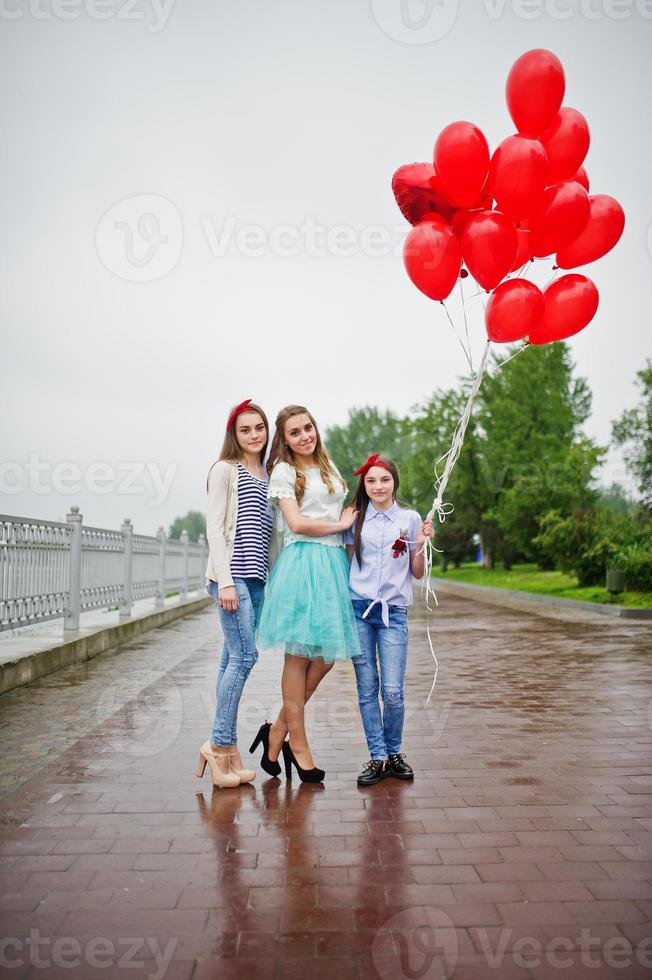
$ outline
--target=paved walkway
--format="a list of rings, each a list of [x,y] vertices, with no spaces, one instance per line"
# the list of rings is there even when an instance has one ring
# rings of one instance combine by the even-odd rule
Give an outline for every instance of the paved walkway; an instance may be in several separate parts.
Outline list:
[[[363,792],[354,779],[366,757],[350,665],[336,665],[310,708],[314,757],[327,771],[326,784],[316,787],[267,778],[259,769],[254,785],[220,792],[194,777],[198,745],[209,734],[218,642],[216,613],[207,610],[140,639],[139,643],[0,697],[3,745],[1,874],[3,911],[0,978],[153,977],[169,980],[293,980],[299,978],[452,980],[647,977],[652,969],[652,658],[650,625],[564,623],[445,596],[432,621],[441,665],[433,703],[423,707],[433,672],[421,612],[413,611],[405,748],[418,776],[413,785],[387,780]],[[277,706],[279,665],[270,658],[256,667],[246,690],[242,713],[242,747]]]

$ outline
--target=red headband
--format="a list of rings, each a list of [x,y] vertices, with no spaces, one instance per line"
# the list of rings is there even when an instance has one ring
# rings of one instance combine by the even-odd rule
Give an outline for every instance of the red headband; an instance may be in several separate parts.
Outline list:
[[[382,467],[391,472],[390,467],[384,462],[379,460],[380,453],[376,453],[371,455],[359,469],[354,472],[354,476],[360,476],[365,474],[371,467],[376,466]]]
[[[243,413],[250,404],[252,399],[246,399],[234,408],[229,416],[226,427],[227,431],[231,428],[235,421],[238,416]]]

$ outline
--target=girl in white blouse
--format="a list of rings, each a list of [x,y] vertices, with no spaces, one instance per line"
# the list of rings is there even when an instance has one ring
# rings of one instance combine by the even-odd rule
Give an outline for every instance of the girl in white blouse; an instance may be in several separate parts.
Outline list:
[[[288,779],[293,762],[302,780],[315,782],[324,779],[324,771],[315,767],[305,730],[304,705],[337,659],[348,660],[361,652],[348,589],[349,564],[341,535],[355,522],[356,512],[351,508],[342,509],[347,487],[323,446],[314,418],[304,406],[292,405],[280,410],[267,466],[270,473],[268,496],[279,508],[278,527],[283,531],[283,548],[270,574],[257,635],[259,651],[274,650],[284,654],[282,685],[283,706],[276,721],[262,726],[251,750],[262,740],[264,748],[263,768],[283,753]]]

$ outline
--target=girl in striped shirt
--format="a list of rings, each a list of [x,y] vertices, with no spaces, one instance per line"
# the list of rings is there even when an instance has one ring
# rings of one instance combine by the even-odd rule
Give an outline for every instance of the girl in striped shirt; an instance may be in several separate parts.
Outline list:
[[[224,637],[224,646],[217,681],[215,716],[210,740],[201,746],[197,776],[203,775],[206,765],[210,766],[214,784],[218,786],[235,786],[253,780],[255,772],[244,768],[237,744],[237,713],[244,685],[257,659],[255,632],[261,609],[269,559],[269,546],[273,520],[267,501],[268,477],[263,465],[268,441],[268,421],[261,408],[248,400],[235,407],[230,414],[220,458],[210,470],[207,483],[208,497],[207,531],[209,558],[206,574],[208,590],[217,605]]]

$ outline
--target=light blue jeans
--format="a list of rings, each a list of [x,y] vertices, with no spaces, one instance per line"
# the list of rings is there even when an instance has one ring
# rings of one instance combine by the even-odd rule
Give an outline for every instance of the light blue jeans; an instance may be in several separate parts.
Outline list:
[[[233,578],[238,598],[238,608],[234,611],[227,611],[218,606],[218,612],[224,636],[224,645],[216,685],[216,708],[211,739],[214,745],[233,745],[237,743],[237,714],[244,685],[258,658],[255,642],[255,632],[262,606],[265,585],[261,580],[250,578]],[[206,588],[217,604],[219,591],[217,582],[209,581]]]
[[[406,670],[408,633],[407,620],[407,607],[389,605],[389,627],[384,627],[380,603],[374,605],[366,619],[361,618],[369,605],[369,600],[352,600],[362,653],[352,659],[356,676],[359,706],[370,756],[374,760],[386,759],[388,755],[400,752],[405,712],[404,701],[404,679]],[[379,686],[383,705],[382,714],[379,702]]]

